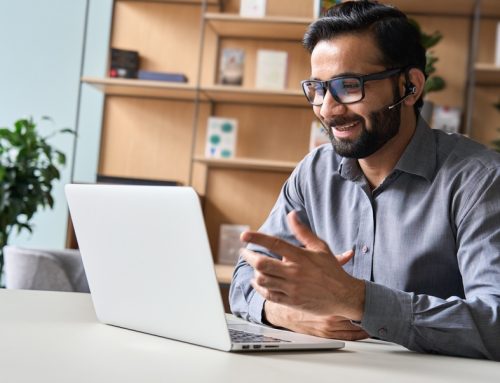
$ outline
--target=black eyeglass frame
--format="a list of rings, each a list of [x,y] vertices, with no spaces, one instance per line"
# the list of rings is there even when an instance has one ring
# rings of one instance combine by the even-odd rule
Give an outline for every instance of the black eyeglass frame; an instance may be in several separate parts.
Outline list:
[[[335,77],[325,81],[317,80],[305,80],[301,81],[301,86],[304,94],[309,103],[314,106],[320,106],[324,103],[322,102],[319,104],[312,102],[307,95],[305,83],[313,83],[320,84],[322,88],[324,93],[323,100],[326,95],[327,89],[333,97],[338,103],[346,105],[355,103],[359,102],[363,100],[365,96],[365,88],[364,83],[368,81],[379,80],[386,79],[406,71],[406,68],[393,68],[395,69],[390,69],[380,72],[364,75],[359,76],[353,75],[348,75]],[[333,81],[345,79],[354,79],[352,78],[359,80],[361,87],[361,98],[358,100],[350,102],[342,102],[339,98],[337,94],[330,87],[330,85]]]

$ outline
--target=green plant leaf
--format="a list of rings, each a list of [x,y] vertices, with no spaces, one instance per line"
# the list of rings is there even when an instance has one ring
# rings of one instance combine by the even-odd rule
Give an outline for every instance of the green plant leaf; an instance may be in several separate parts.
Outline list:
[[[420,36],[420,42],[426,50],[426,63],[425,72],[428,77],[424,87],[424,93],[427,94],[431,92],[442,90],[446,86],[446,82],[442,77],[438,77],[434,75],[436,71],[435,65],[439,59],[436,57],[434,52],[429,50],[434,46],[440,42],[443,37],[440,31],[434,31],[433,33],[429,34],[423,31],[418,22],[414,19],[409,19],[409,21],[417,30]]]
[[[428,78],[424,86],[424,91],[426,94],[430,92],[442,90],[445,86],[445,82],[443,78],[437,76],[433,76]]]
[[[71,134],[76,135],[76,131],[73,130],[69,128],[64,128],[58,131],[61,133],[67,133]]]
[[[61,177],[59,166],[65,165],[66,157],[64,153],[51,145],[48,138],[40,135],[35,122],[31,118],[15,120],[12,128],[4,127],[0,128],[0,274],[3,267],[3,260],[1,252],[2,247],[8,242],[9,234],[16,228],[18,232],[24,229],[32,231],[32,220],[35,214],[42,208],[54,206],[54,199],[52,193],[52,184]],[[49,138],[59,134],[72,133],[71,129],[66,128],[56,131]],[[53,120],[49,117],[44,116],[42,120]]]

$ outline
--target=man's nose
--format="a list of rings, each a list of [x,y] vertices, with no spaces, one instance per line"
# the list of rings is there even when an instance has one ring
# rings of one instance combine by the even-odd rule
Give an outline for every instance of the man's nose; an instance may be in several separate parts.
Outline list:
[[[322,105],[321,104],[319,113],[322,119],[329,119],[335,116],[341,115],[345,113],[347,109],[345,105],[338,102],[335,99],[329,91],[327,91],[324,97]]]

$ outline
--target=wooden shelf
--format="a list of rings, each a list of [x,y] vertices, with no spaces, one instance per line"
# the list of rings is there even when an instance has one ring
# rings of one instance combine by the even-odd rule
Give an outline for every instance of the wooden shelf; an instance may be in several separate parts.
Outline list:
[[[290,40],[301,41],[308,26],[313,20],[309,18],[274,17],[254,18],[245,18],[235,14],[211,13],[205,13],[205,19],[208,24],[219,36],[230,37],[241,37],[256,38],[278,40]]]
[[[500,67],[493,64],[485,63],[477,63],[475,66],[476,85],[489,86],[500,86]]]
[[[131,79],[105,78],[83,77],[82,82],[89,84],[108,95],[163,98],[186,100],[195,100],[197,93],[197,89],[193,86],[188,84],[182,83],[143,80]]]
[[[407,0],[393,0],[384,2],[389,3],[407,14],[443,16],[449,15],[456,16],[469,16],[473,14],[474,8],[474,0],[441,0],[437,1]]]
[[[441,0],[437,1],[427,0],[392,0],[388,1],[384,0],[384,2],[393,5],[404,12],[413,15],[446,16],[471,16],[474,14],[475,6],[475,0]],[[481,0],[481,16],[486,17],[500,17],[500,1],[496,0]]]
[[[481,16],[484,17],[500,18],[500,1],[498,0],[481,0]]]
[[[204,0],[120,0],[123,1],[130,1],[149,2],[170,3],[179,3],[192,4],[196,4],[200,5],[203,4]],[[210,5],[220,5],[220,0],[207,0],[207,4]]]
[[[218,282],[222,284],[230,284],[232,279],[232,275],[234,270],[234,266],[228,265],[216,264],[215,266],[215,270]]]
[[[220,85],[213,85],[215,86],[202,87],[202,91],[208,100],[220,102],[230,102],[249,103],[269,105],[301,106],[306,107],[310,107],[302,91],[298,90],[286,90],[280,91],[243,88],[238,86]]]
[[[193,160],[204,164],[210,167],[217,168],[235,169],[244,170],[255,170],[279,172],[285,172],[287,173],[292,172],[297,165],[295,162],[281,161],[266,160],[243,158],[224,159],[208,158],[197,156]]]

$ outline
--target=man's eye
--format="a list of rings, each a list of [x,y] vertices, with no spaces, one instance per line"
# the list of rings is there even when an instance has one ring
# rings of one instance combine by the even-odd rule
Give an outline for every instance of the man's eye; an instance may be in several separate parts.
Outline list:
[[[324,92],[324,88],[323,88],[322,84],[318,83],[314,83],[316,84],[313,84],[314,90],[316,93],[322,94]]]
[[[343,88],[347,90],[358,90],[360,87],[360,85],[358,81],[347,80],[343,82]]]

